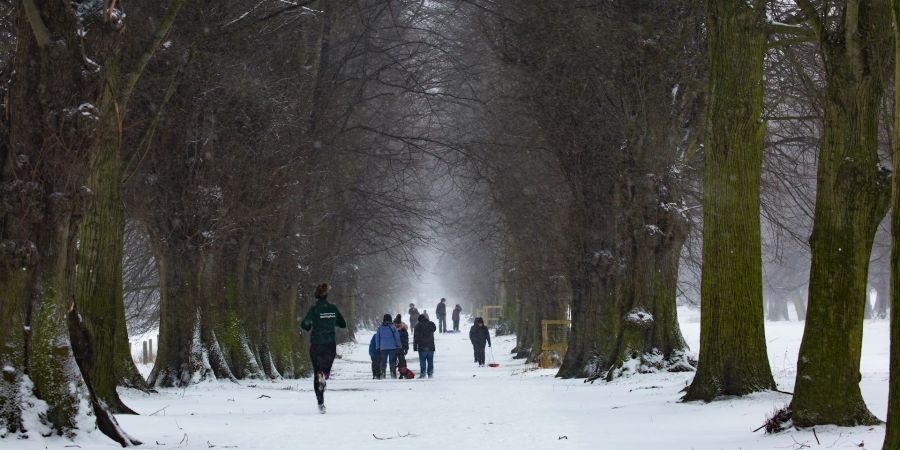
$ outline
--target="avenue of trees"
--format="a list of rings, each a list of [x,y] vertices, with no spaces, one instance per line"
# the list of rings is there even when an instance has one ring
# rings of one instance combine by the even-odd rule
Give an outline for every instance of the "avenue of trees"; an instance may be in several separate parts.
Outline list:
[[[662,370],[697,372],[683,399],[707,401],[777,388],[767,358],[764,321],[790,319],[789,305],[805,326],[792,402],[786,411],[795,426],[877,424],[859,390],[863,319],[891,316],[892,350],[886,449],[900,449],[900,316],[900,192],[900,117],[892,110],[900,91],[900,0],[612,0],[603,2],[510,0],[164,0],[17,0],[0,6],[0,436],[32,432],[74,435],[78,410],[90,404],[101,430],[124,446],[136,444],[110,415],[135,413],[116,394],[117,386],[149,391],[206,381],[308,377],[307,345],[297,326],[314,286],[326,280],[350,325],[342,340],[411,297],[423,247],[443,253],[435,269],[471,309],[494,303],[505,307],[501,330],[516,334],[515,355],[535,362],[541,357],[541,320],[570,318],[569,342],[557,376],[595,381]],[[140,376],[132,360],[127,335],[159,327],[159,353],[148,380]],[[678,301],[700,303],[701,343],[694,361],[678,326]]]

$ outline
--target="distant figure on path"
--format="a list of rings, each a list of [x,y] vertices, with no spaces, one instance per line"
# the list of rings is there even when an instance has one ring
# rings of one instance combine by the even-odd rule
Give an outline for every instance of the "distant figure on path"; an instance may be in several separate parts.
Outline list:
[[[348,326],[337,307],[326,300],[330,287],[326,282],[316,287],[315,294],[316,302],[307,312],[300,325],[303,330],[310,331],[310,339],[309,355],[313,366],[314,378],[314,389],[317,399],[319,412],[325,415],[326,409],[324,403],[324,393],[326,386],[336,354],[335,326],[343,328]]]
[[[383,322],[376,331],[376,345],[380,360],[380,371],[379,378],[384,379],[389,364],[392,378],[396,378],[396,365],[398,352],[402,352],[402,346],[399,333],[397,329],[393,324],[393,320],[390,314],[383,315]]]
[[[446,298],[441,298],[440,302],[436,309],[436,314],[438,322],[439,332],[443,333],[447,331],[446,320]]]
[[[408,312],[409,316],[409,326],[414,327],[418,322],[418,318],[420,314],[414,303],[410,303]]]
[[[459,328],[460,316],[462,309],[461,307],[458,303],[453,310],[452,315],[453,327],[453,331],[455,332],[459,332],[460,330]]]
[[[477,317],[474,324],[470,329],[469,336],[473,346],[475,362],[481,366],[485,366],[485,346],[491,347],[491,344],[489,330],[485,325],[483,318]]]
[[[436,330],[435,324],[429,320],[427,315],[424,314],[419,317],[419,320],[414,329],[413,349],[419,353],[420,371],[419,378],[424,378],[426,375],[429,379],[433,377],[433,363],[435,348],[434,334]]]

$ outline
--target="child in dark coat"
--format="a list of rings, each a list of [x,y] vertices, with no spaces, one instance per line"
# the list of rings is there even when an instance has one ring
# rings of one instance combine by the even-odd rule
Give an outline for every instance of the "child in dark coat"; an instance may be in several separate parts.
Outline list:
[[[477,317],[474,324],[470,329],[469,336],[473,346],[475,361],[480,366],[485,366],[485,346],[491,347],[491,344],[489,330],[485,325],[483,318]]]
[[[377,344],[376,342],[377,334],[373,334],[372,338],[369,345],[369,355],[371,360],[373,379],[378,379],[381,372],[379,367],[380,363],[379,353],[377,350]]]
[[[409,350],[409,330],[406,324],[402,322],[402,318],[400,314],[398,314],[394,319],[394,325],[400,334],[401,348],[398,352],[397,363],[396,370],[401,378],[413,378],[408,376],[408,371],[409,373],[407,362],[405,357]]]

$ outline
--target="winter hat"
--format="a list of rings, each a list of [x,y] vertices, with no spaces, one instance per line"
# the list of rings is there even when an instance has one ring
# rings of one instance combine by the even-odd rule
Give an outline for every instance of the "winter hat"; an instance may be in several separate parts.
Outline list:
[[[385,314],[383,317],[383,324],[389,324],[392,322],[392,318],[390,314]]]
[[[421,314],[418,318],[417,320],[420,322],[423,322],[428,320],[427,314]]]
[[[410,303],[409,306],[411,307],[415,307],[415,304],[414,303]]]
[[[402,319],[400,314],[397,314],[393,321],[395,324],[399,324],[402,323]]]

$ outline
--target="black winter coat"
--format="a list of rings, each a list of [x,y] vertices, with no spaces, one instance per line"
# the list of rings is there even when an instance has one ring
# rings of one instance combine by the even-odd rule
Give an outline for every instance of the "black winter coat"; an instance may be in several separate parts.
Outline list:
[[[452,316],[452,320],[455,321],[459,321],[460,319],[461,307],[456,307],[453,309]]]
[[[404,354],[408,352],[409,348],[409,334],[408,330],[405,326],[397,331],[399,331],[402,347]]]
[[[434,351],[435,347],[434,334],[437,328],[435,324],[429,320],[424,316],[420,316],[419,320],[414,329],[413,349],[420,352],[429,351]]]
[[[446,317],[446,303],[439,303],[436,308],[436,315],[439,317]]]
[[[483,347],[486,345],[491,345],[489,330],[486,326],[473,325],[470,330],[469,334],[470,340],[474,346]]]

